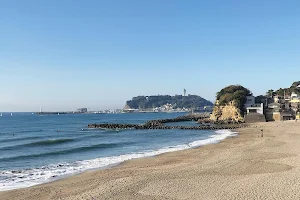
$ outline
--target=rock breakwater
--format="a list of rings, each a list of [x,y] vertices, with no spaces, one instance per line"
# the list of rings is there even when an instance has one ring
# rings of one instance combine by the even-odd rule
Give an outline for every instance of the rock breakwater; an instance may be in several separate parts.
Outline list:
[[[113,129],[175,129],[196,130],[208,130],[229,129],[233,129],[240,128],[248,126],[241,121],[224,120],[220,121],[214,121],[210,119],[209,118],[209,114],[207,113],[200,113],[202,114],[192,115],[180,116],[180,117],[169,119],[165,119],[153,120],[149,121],[144,124],[140,125],[136,124],[90,124],[89,123],[88,128]],[[183,121],[198,121],[199,125],[200,126],[165,126],[165,123],[176,122],[181,122]]]

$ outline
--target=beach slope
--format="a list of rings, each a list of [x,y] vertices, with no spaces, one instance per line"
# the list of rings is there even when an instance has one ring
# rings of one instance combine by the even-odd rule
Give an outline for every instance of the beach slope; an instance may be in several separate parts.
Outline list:
[[[239,136],[226,139],[218,144],[213,144],[193,149],[163,154],[155,157],[132,160],[110,169],[91,171],[53,182],[23,189],[0,192],[0,199],[29,199],[33,200],[62,199],[166,199],[265,199],[300,199],[300,122],[288,121],[284,122],[276,122],[252,124],[250,128],[241,129]],[[264,137],[260,137],[261,129],[263,129]]]

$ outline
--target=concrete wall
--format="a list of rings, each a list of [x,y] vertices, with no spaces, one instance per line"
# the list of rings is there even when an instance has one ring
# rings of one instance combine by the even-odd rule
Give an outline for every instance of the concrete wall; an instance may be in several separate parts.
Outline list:
[[[263,114],[253,113],[249,113],[251,114],[247,114],[245,117],[245,122],[248,123],[264,122],[266,122],[266,119],[264,115]]]
[[[281,117],[280,112],[267,111],[265,114],[266,120],[269,121],[281,121]]]
[[[273,116],[274,121],[281,121],[281,116],[279,112],[275,112],[274,111]]]

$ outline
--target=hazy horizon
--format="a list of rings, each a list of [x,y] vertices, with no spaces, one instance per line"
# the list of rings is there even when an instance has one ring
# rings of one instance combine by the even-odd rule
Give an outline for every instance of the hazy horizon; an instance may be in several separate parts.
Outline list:
[[[39,112],[41,107],[42,107],[42,111],[45,112],[49,111],[50,112],[56,112],[75,111],[79,108],[88,108],[88,111],[108,110],[113,109],[123,109],[125,105],[127,100],[131,100],[133,98],[131,98],[124,101],[123,105],[117,105],[117,103],[115,107],[100,107],[102,106],[96,107],[90,107],[79,104],[78,105],[77,107],[67,106],[65,108],[57,109],[55,105],[47,104],[47,106],[42,106],[44,105],[38,106],[40,105],[35,106],[35,105],[29,107],[28,105],[14,104],[16,105],[11,104],[7,106],[15,109],[7,110],[0,110],[0,112]],[[172,96],[177,95],[183,95],[178,93],[179,94],[152,94],[155,95],[168,95]],[[153,96],[151,95],[143,94],[145,95],[135,95],[138,96]],[[216,100],[210,100],[206,99],[209,101],[213,102]],[[189,95],[195,95],[193,94],[186,94]],[[27,108],[25,111],[24,108]],[[200,96],[204,98],[206,97]]]
[[[0,39],[0,79],[2,83],[0,91],[0,112],[28,111],[32,112],[39,111],[41,105],[45,111],[67,111],[86,106],[89,110],[123,108],[127,99],[140,95],[170,95],[181,94],[184,87],[188,94],[195,94],[213,102],[217,91],[228,85],[239,84],[249,89],[256,95],[265,94],[266,90],[288,87],[295,81],[299,81],[300,24],[299,26],[300,14],[298,10],[300,1],[259,1],[243,2],[235,0],[223,2],[207,1],[179,1],[175,0],[157,1],[140,1],[136,0],[126,1],[99,1],[95,0],[79,1],[63,0],[41,1],[30,0],[26,1],[6,1],[1,3],[0,10],[1,24]]]

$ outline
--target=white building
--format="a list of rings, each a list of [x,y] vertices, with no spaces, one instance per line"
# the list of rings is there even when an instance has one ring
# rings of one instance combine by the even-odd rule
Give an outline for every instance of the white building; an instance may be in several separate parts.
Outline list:
[[[246,107],[247,110],[247,114],[252,113],[264,114],[264,110],[263,103],[259,104],[254,104],[248,107]]]
[[[292,92],[291,96],[291,100],[296,99],[298,99],[298,95],[294,92]]]
[[[246,102],[244,106],[247,111],[247,114],[252,113],[264,114],[264,110],[263,103],[259,104],[255,104],[255,97],[253,95],[245,97],[247,98]]]

